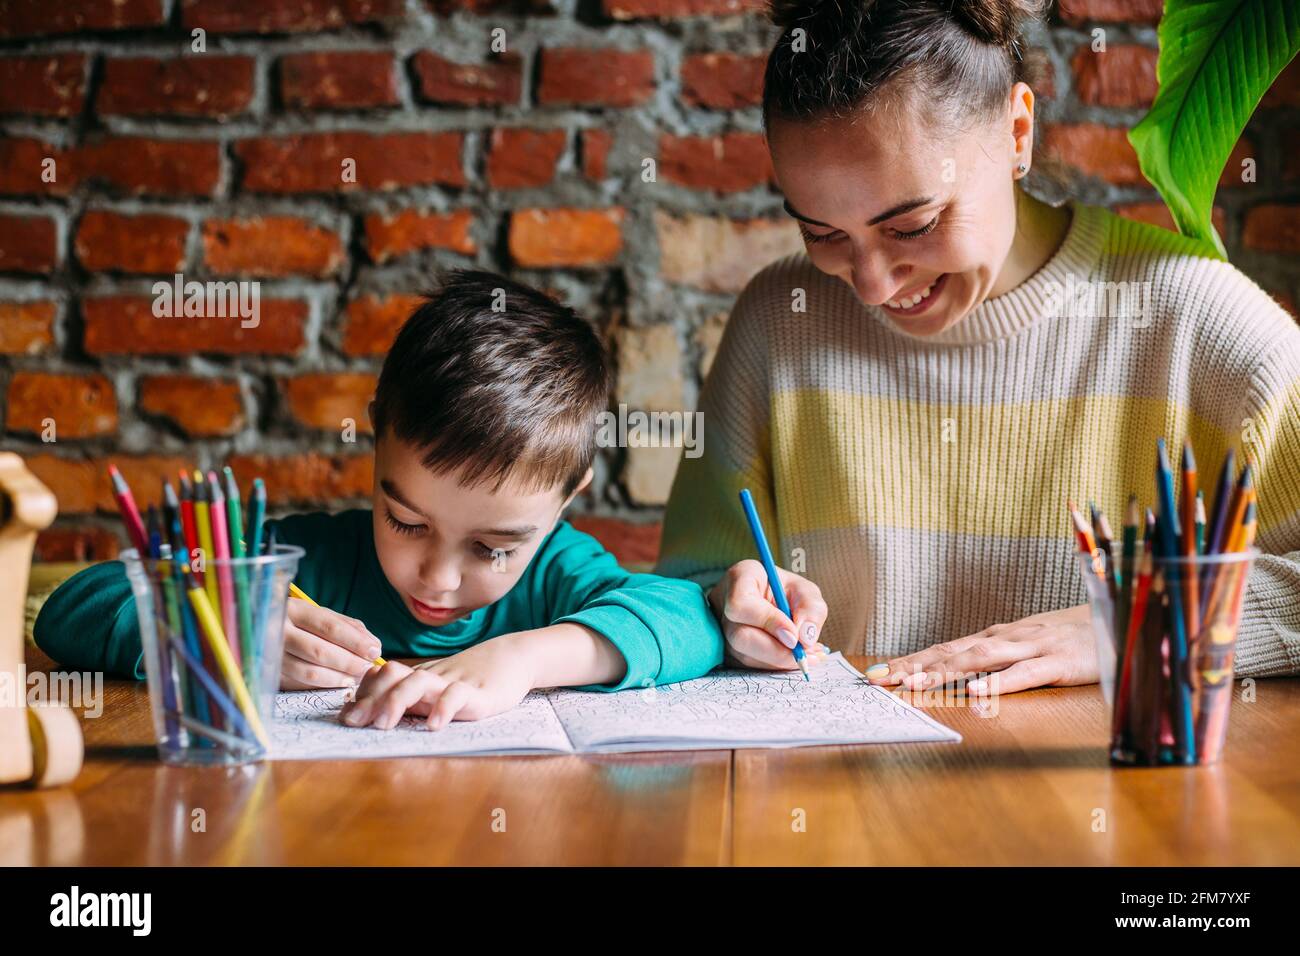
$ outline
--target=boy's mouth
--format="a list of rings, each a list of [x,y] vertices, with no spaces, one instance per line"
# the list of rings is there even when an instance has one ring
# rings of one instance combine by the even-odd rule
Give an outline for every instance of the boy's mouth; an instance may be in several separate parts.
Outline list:
[[[420,601],[412,596],[409,597],[416,617],[433,624],[446,623],[462,614],[464,609],[457,607],[448,607],[432,606]]]

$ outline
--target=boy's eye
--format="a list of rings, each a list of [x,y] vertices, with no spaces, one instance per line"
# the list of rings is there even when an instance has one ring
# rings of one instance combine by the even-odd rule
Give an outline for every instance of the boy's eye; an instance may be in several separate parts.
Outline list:
[[[408,535],[418,535],[423,529],[423,525],[410,524],[400,521],[394,517],[390,510],[385,509],[385,518],[390,527],[399,534]]]
[[[508,557],[513,554],[516,549],[493,548],[489,547],[481,542],[474,542],[474,548],[476,553],[485,560],[494,560],[499,555],[503,557]]]
[[[895,238],[905,240],[919,238],[932,232],[937,225],[938,221],[938,215],[937,215],[923,226],[917,229],[908,231],[893,230]]]

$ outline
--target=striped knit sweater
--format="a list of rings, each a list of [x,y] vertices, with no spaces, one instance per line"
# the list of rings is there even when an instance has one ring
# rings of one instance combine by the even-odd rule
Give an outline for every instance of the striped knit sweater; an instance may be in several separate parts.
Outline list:
[[[754,553],[736,496],[741,486],[751,488],[782,564],[818,583],[830,609],[822,640],[832,649],[882,656],[901,655],[1036,613],[1082,604],[1087,596],[1074,556],[1065,501],[1094,499],[1118,525],[1129,491],[1154,504],[1155,439],[1163,435],[1174,449],[1191,437],[1207,499],[1229,446],[1256,462],[1261,556],[1250,579],[1236,658],[1239,675],[1300,673],[1300,327],[1262,291],[1230,264],[1204,257],[1202,247],[1168,230],[1126,220],[1099,208],[1073,204],[1072,222],[1057,252],[1021,286],[985,302],[951,328],[925,340],[897,330],[878,309],[862,305],[847,284],[819,272],[802,253],[773,263],[753,278],[735,305],[702,395],[703,455],[682,460],[667,509],[660,571],[712,585],[729,565]],[[1121,301],[1140,306],[1141,315],[1116,316]],[[791,307],[803,289],[807,311]]]

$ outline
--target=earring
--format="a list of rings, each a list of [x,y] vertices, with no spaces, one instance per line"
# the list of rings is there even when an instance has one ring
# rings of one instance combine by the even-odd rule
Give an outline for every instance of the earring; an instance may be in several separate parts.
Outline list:
[[[1016,168],[1017,173],[1021,176],[1025,175],[1029,169],[1028,165],[1024,163],[1020,163]]]

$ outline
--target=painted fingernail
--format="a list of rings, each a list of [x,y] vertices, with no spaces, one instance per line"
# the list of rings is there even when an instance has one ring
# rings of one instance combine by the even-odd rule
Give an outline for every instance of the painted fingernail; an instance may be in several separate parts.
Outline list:
[[[869,667],[866,672],[867,678],[871,680],[881,680],[889,676],[890,670],[888,663],[879,663]]]
[[[778,629],[776,636],[786,647],[793,649],[797,642],[797,638],[794,632],[788,628],[782,628]]]

